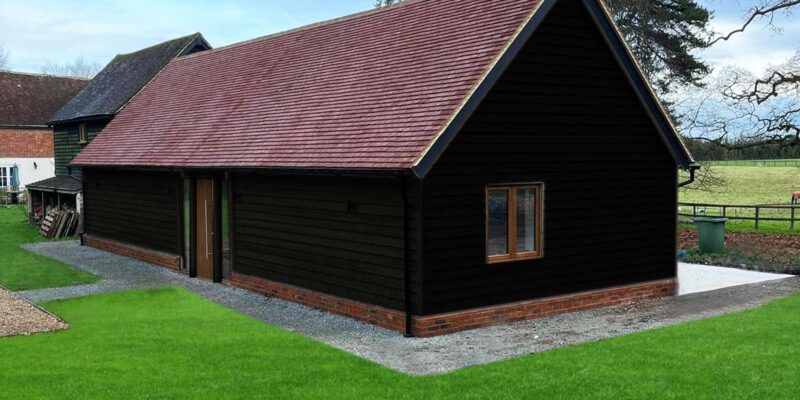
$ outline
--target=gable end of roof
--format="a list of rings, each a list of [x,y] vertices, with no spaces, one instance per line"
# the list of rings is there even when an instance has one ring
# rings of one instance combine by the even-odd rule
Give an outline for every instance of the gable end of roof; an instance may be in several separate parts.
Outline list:
[[[695,161],[678,134],[677,130],[628,47],[605,6],[598,0],[581,0],[625,74],[672,156],[680,168],[689,170]],[[533,11],[530,17],[473,90],[460,107],[425,150],[415,160],[412,170],[419,179],[424,179],[458,133],[463,127],[495,84],[540,25],[558,0],[542,0]]]

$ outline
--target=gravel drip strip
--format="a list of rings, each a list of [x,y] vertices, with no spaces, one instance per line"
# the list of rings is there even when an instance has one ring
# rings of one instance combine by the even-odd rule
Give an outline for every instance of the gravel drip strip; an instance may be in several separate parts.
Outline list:
[[[34,305],[5,288],[0,285],[0,337],[23,335],[61,330],[69,328],[68,324],[58,318]]]
[[[78,242],[50,242],[22,246],[28,250],[51,257],[102,277],[103,281],[96,284],[22,292],[22,296],[36,302],[88,295],[94,293],[170,285],[183,287],[210,300],[254,318],[312,338],[402,372],[414,375],[440,374],[467,367],[553,349],[686,322],[757,307],[771,300],[800,292],[800,276],[670,298],[645,301],[623,306],[611,307],[506,325],[468,331],[427,339],[405,338],[400,334],[362,323],[352,319],[310,309],[290,302],[269,298],[247,291],[188,277],[179,273],[91,248],[79,246]]]

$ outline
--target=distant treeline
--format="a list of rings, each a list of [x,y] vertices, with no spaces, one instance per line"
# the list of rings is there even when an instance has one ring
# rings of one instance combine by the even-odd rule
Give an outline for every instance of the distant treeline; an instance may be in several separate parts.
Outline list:
[[[800,146],[789,146],[774,144],[758,145],[740,148],[732,148],[714,143],[692,139],[685,139],[683,140],[697,161],[755,160],[796,159],[800,159]],[[731,143],[735,145],[738,143]]]

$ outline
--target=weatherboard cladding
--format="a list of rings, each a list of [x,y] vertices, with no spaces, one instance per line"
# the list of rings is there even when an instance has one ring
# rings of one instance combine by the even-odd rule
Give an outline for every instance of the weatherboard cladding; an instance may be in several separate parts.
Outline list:
[[[154,250],[175,254],[180,254],[178,224],[179,216],[178,211],[179,175],[175,174],[155,172],[87,170],[84,175],[84,215],[87,233],[102,238],[116,240]]]
[[[79,142],[79,123],[72,123],[70,124],[56,124],[53,128],[53,135],[55,151],[55,171],[56,175],[70,175],[81,180],[82,172],[82,168],[70,165],[73,159],[88,144]],[[87,142],[93,141],[106,125],[109,121],[106,119],[99,119],[90,121],[83,123],[86,131],[87,138]]]
[[[424,300],[425,315],[675,277],[675,246],[676,162],[661,141],[657,131],[586,10],[580,3],[561,1],[554,8],[424,179]],[[486,265],[486,210],[485,195],[486,185],[511,182],[544,182],[544,258],[493,265]]]
[[[112,116],[146,85],[169,61],[181,54],[187,54],[196,43],[206,44],[200,33],[190,35],[172,40],[131,53],[118,55],[77,94],[54,114],[48,114],[44,120],[52,123],[103,116]]]
[[[438,133],[538,4],[530,0],[485,1],[481,0],[413,1],[384,11],[369,12],[178,59],[171,62],[73,162],[84,165],[205,167],[369,168],[407,169]]]

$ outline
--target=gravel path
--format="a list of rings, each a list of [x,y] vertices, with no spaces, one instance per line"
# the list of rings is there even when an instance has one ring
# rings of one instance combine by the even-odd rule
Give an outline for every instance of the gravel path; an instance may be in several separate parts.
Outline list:
[[[768,301],[800,292],[800,277],[795,277],[664,299],[646,301],[627,306],[611,307],[430,338],[404,338],[399,334],[343,317],[317,311],[292,303],[266,297],[254,293],[188,277],[178,273],[95,249],[79,246],[77,242],[50,242],[22,246],[32,251],[48,256],[102,277],[102,282],[89,285],[21,292],[22,296],[36,302],[73,297],[102,292],[169,285],[181,286],[219,304],[229,307],[254,318],[315,339],[396,370],[415,375],[438,374],[469,366],[482,364],[537,352],[710,317],[757,307]]]
[[[46,312],[1,286],[0,287],[0,337],[24,335],[67,329],[69,325],[58,318]]]

